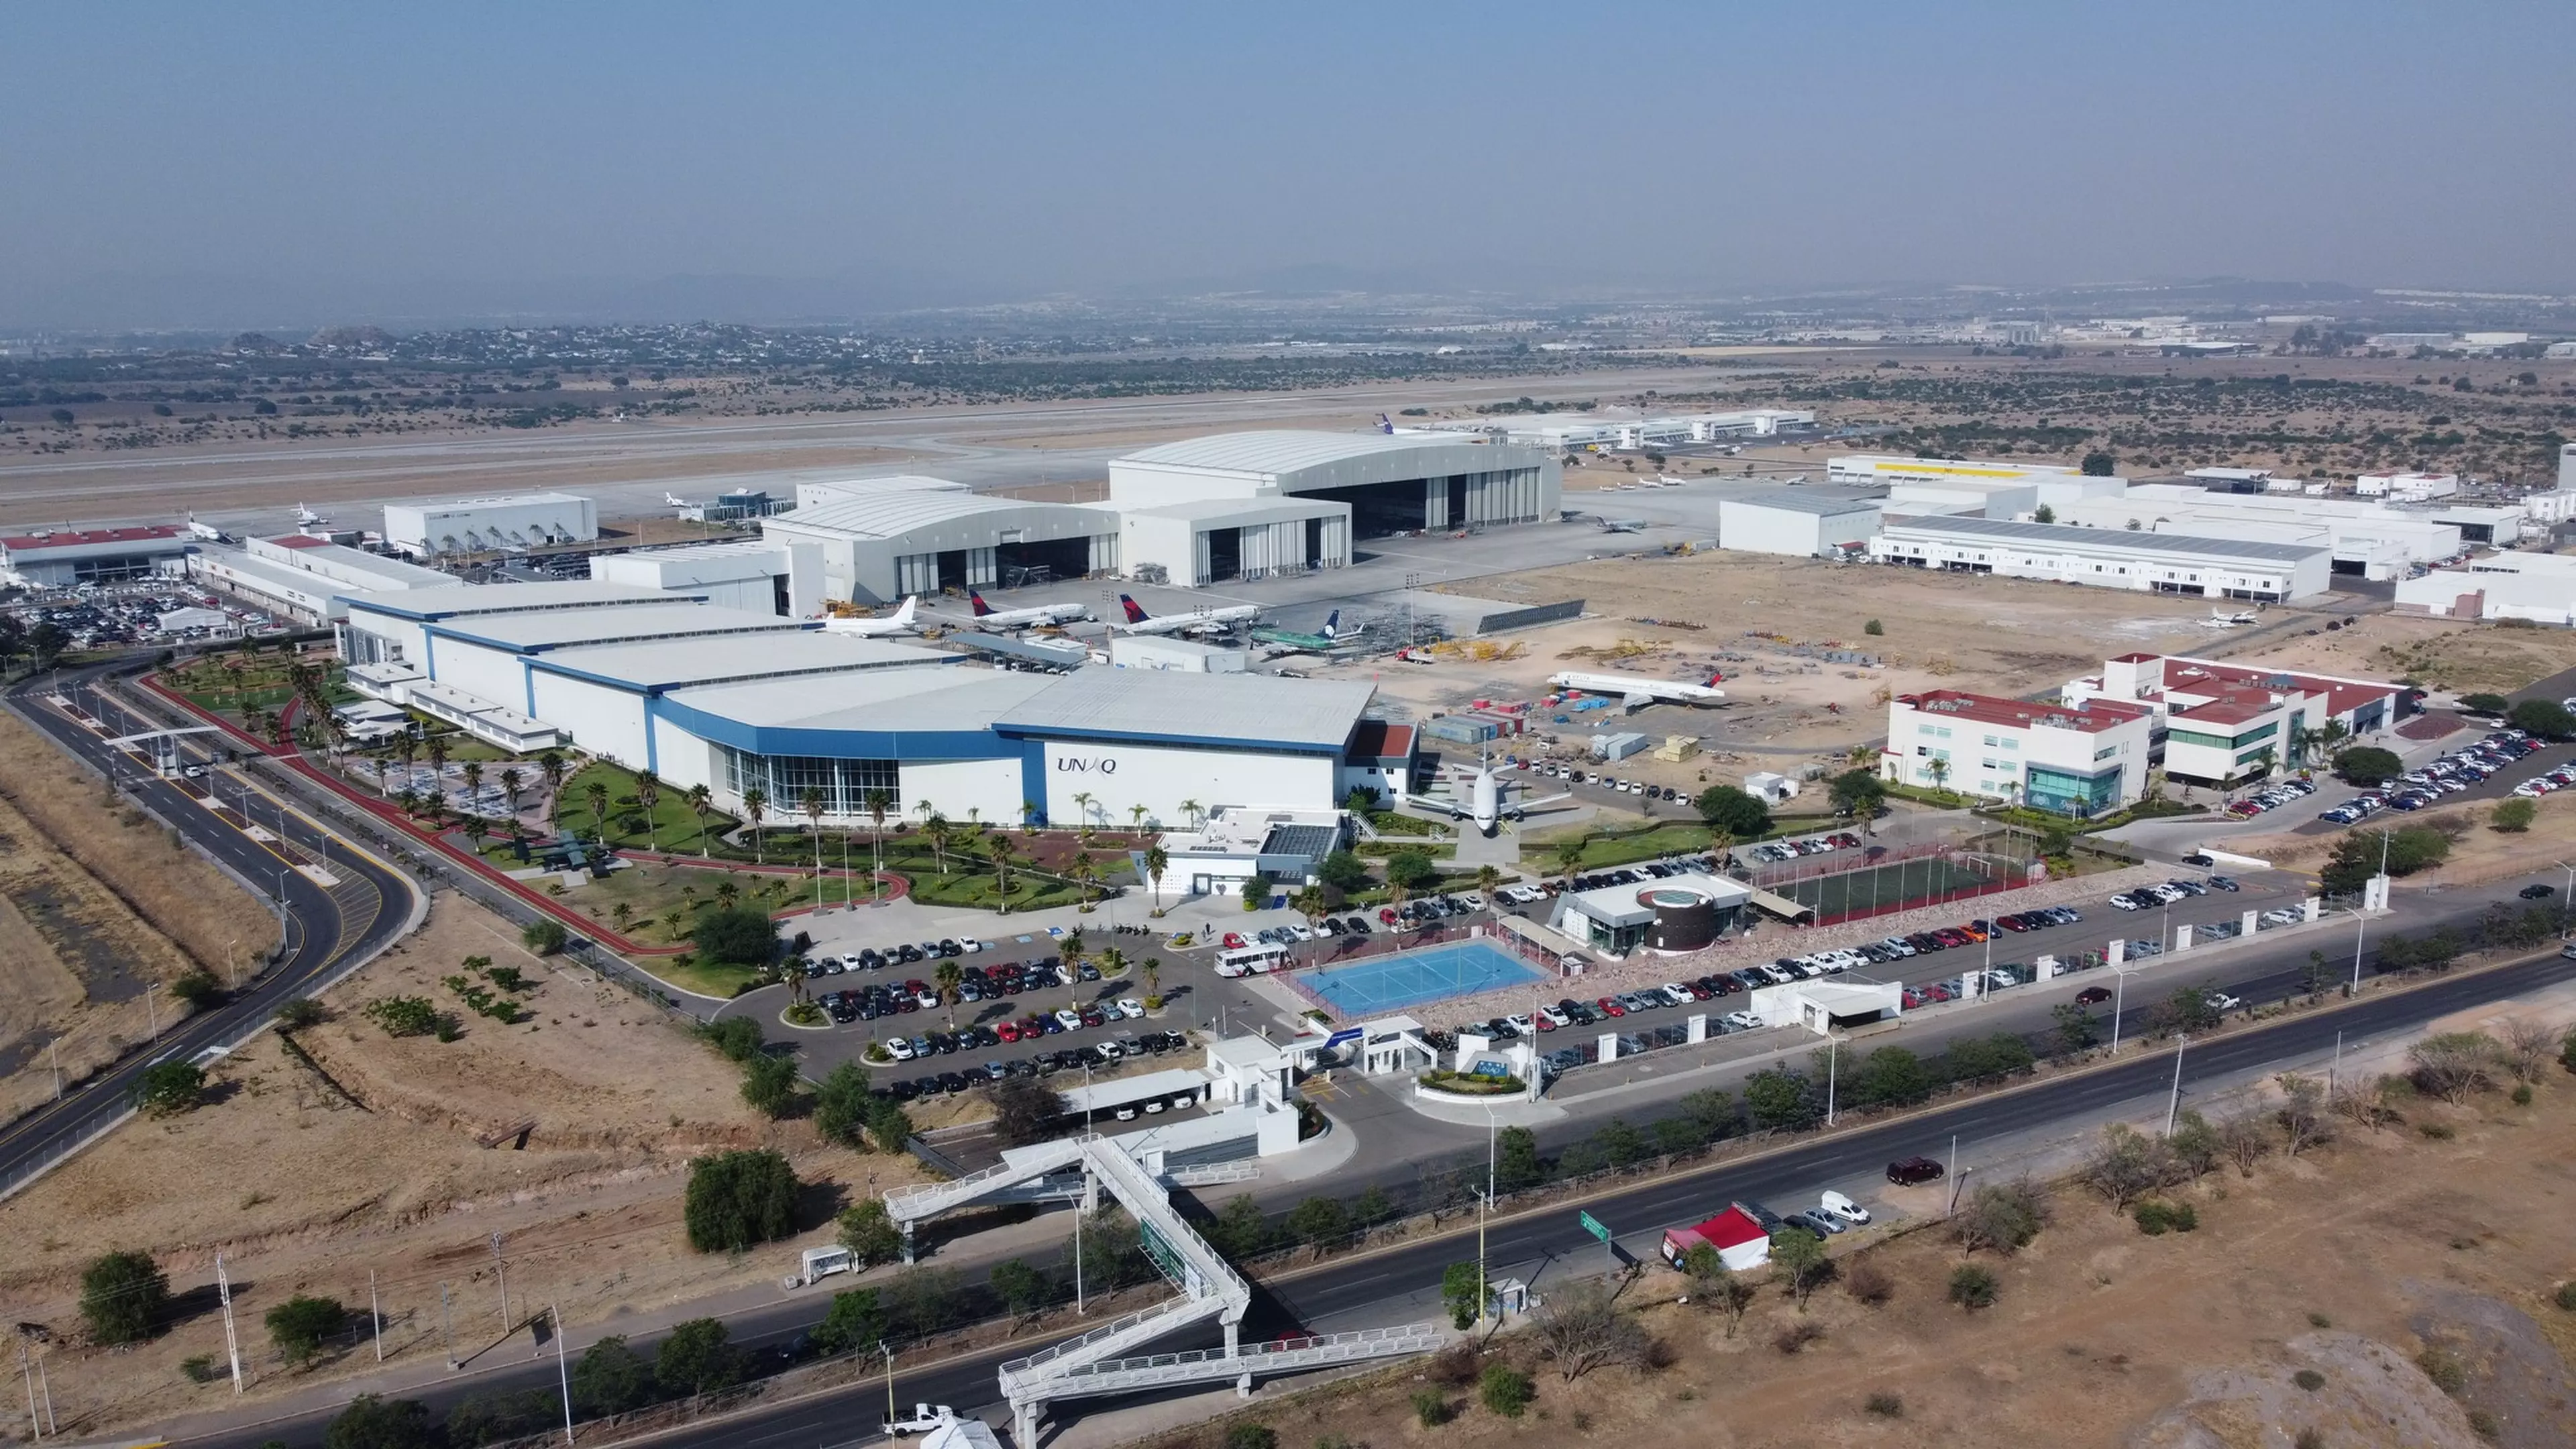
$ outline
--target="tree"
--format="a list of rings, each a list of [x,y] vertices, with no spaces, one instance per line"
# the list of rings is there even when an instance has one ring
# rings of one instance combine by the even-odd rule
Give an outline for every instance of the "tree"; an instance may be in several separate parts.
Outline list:
[[[816,1088],[813,1118],[816,1128],[826,1140],[855,1149],[864,1149],[863,1133],[871,1102],[869,1077],[866,1068],[857,1062],[845,1061],[837,1064]]]
[[[702,782],[688,787],[684,797],[686,804],[698,821],[702,859],[710,854],[711,846],[708,823],[713,811],[713,798],[711,788]]]
[[[1523,1414],[1533,1394],[1534,1386],[1530,1377],[1507,1362],[1496,1361],[1487,1364],[1479,1380],[1479,1400],[1487,1410],[1505,1418],[1518,1418]]]
[[[1393,851],[1386,860],[1385,873],[1388,881],[1409,891],[1416,891],[1429,887],[1437,881],[1439,872],[1427,851],[1410,847]]]
[[[139,1074],[132,1094],[137,1108],[154,1117],[166,1117],[191,1111],[202,1102],[204,1090],[204,1074],[202,1069],[187,1060],[171,1059],[154,1064]]]
[[[2033,521],[2042,524],[2054,524],[2057,520],[2057,516],[2051,506],[2043,503],[2036,508],[2033,515]]]
[[[538,1388],[521,1390],[494,1389],[466,1397],[451,1410],[444,1428],[450,1449],[477,1449],[484,1445],[499,1444],[554,1430],[563,1422],[562,1404],[553,1390]]]
[[[1045,1305],[1050,1295],[1051,1281],[1046,1272],[1014,1257],[996,1265],[989,1275],[990,1285],[1009,1313],[1016,1317],[1027,1318]]]
[[[1349,1213],[1337,1198],[1319,1195],[1305,1198],[1285,1218],[1288,1230],[1307,1245],[1320,1249],[1337,1245],[1347,1240],[1352,1232]]]
[[[1346,848],[1333,851],[1318,864],[1318,877],[1324,884],[1347,893],[1363,889],[1370,883],[1371,877],[1367,863],[1353,851]]]
[[[1481,1317],[1485,1279],[1479,1264],[1471,1261],[1450,1264],[1444,1271],[1442,1279],[1442,1299],[1450,1314],[1454,1328],[1464,1331]]]
[[[1999,1296],[1999,1284],[1994,1274],[1982,1266],[1974,1264],[1962,1264],[1953,1270],[1948,1281],[1947,1297],[1949,1301],[1971,1312],[1992,1306]]]
[[[2393,751],[2373,746],[2358,746],[2341,751],[2333,759],[2335,771],[2348,782],[2358,786],[2375,786],[2404,772],[2404,764]]]
[[[1007,914],[1010,885],[1010,866],[1015,847],[1007,836],[995,833],[985,841],[985,852],[996,876],[995,891],[997,907],[1003,914]]]
[[[2349,832],[2338,839],[2319,875],[2321,888],[2332,894],[2354,894],[2385,865],[2389,876],[2398,879],[2443,862],[2451,850],[2451,841],[2441,830],[2427,826],[2409,825],[2387,830]]]
[[[1013,1076],[995,1085],[986,1094],[995,1114],[995,1134],[1005,1146],[1019,1146],[1041,1141],[1055,1134],[1070,1110],[1062,1095],[1033,1079]]]
[[[867,1121],[867,1135],[879,1151],[901,1151],[912,1134],[912,1124],[905,1110],[895,1100],[871,1096]]]
[[[566,927],[558,920],[548,917],[530,923],[520,932],[523,946],[537,956],[547,956],[559,953],[565,949],[569,938]]]
[[[901,1256],[903,1244],[902,1230],[892,1219],[882,1199],[868,1198],[843,1211],[837,1219],[839,1244],[849,1250],[862,1267],[892,1261]]]
[[[610,1335],[597,1340],[572,1367],[569,1375],[573,1404],[578,1412],[588,1418],[623,1413],[652,1402],[656,1394],[650,1365],[630,1347],[624,1335]]]
[[[799,1074],[793,1057],[761,1053],[745,1062],[740,1092],[745,1103],[772,1120],[786,1116],[795,1100]]]
[[[764,1035],[758,1021],[746,1016],[721,1017],[696,1028],[696,1034],[729,1060],[744,1064],[763,1053]]]
[[[767,914],[749,907],[715,908],[702,913],[690,928],[689,937],[700,960],[711,963],[766,968],[777,956],[778,942],[774,926]]]
[[[2017,1251],[2034,1239],[2046,1221],[2046,1194],[2026,1179],[2015,1182],[1986,1184],[1978,1187],[1954,1218],[1951,1233],[1967,1253],[1983,1248],[2006,1254]]]
[[[360,1394],[330,1422],[324,1434],[323,1449],[442,1449],[450,1441],[425,1404],[409,1399],[386,1400],[375,1394]]]
[[[2285,1152],[2295,1158],[2309,1147],[2331,1140],[2333,1129],[2323,1083],[2297,1073],[2282,1073],[2275,1078],[2284,1095],[2274,1117],[2285,1133]]]
[[[888,1316],[874,1287],[837,1292],[824,1318],[811,1332],[811,1342],[818,1352],[827,1355],[842,1355],[876,1348],[890,1333]],[[997,1288],[1002,1275],[998,1267],[994,1273]]]
[[[1951,767],[1946,757],[1935,755],[1929,761],[1926,767],[1927,771],[1931,776],[1936,790],[1945,790]]]
[[[219,1003],[226,994],[220,979],[210,971],[200,967],[184,972],[167,984],[171,995],[194,1010],[206,1010]]]
[[[1694,797],[1693,805],[1705,823],[1739,838],[1761,835],[1770,828],[1771,822],[1767,806],[1758,798],[1735,786],[1713,785]]]
[[[2485,716],[2503,716],[2511,709],[2511,702],[2505,696],[2490,692],[2476,692],[2462,695],[2459,700],[2459,708],[2466,713]]]
[[[1611,1288],[1594,1278],[1563,1282],[1549,1295],[1536,1317],[1534,1332],[1543,1352],[1556,1364],[1563,1379],[1569,1383],[1594,1368],[1610,1364],[1634,1364],[1643,1360],[1647,1342],[1646,1332],[1635,1316],[1621,1309]]]
[[[2082,1004],[2060,1003],[2052,1008],[2053,1030],[2060,1051],[2069,1054],[2087,1049],[2099,1040],[2096,1018]]]
[[[743,815],[755,845],[756,864],[765,864],[765,837],[761,832],[761,825],[769,800],[766,791],[756,786],[742,792],[741,799]]]
[[[1764,1131],[1796,1131],[1812,1126],[1822,1114],[1813,1084],[1801,1073],[1777,1068],[1754,1073],[1745,1083],[1741,1097],[1752,1128]]]
[[[2536,803],[2529,798],[2511,797],[2499,802],[2491,813],[2490,824],[2494,830],[2504,833],[2523,833],[2528,831],[2537,813]]]
[[[1161,909],[1159,902],[1160,882],[1169,868],[1170,860],[1168,850],[1158,841],[1144,850],[1142,861],[1147,878],[1153,894],[1153,909],[1158,915]]]
[[[2555,741],[2576,737],[2576,717],[2561,703],[2543,699],[2527,699],[2514,704],[2506,717],[2510,724],[2540,738]]]
[[[693,1164],[684,1199],[684,1221],[690,1246],[701,1252],[735,1251],[791,1235],[795,1229],[795,1205],[801,1185],[784,1155],[770,1150],[734,1150],[700,1158]]]
[[[649,770],[637,771],[633,778],[637,803],[644,815],[648,837],[648,849],[658,851],[658,806],[662,783],[655,772]]]
[[[658,1348],[653,1377],[666,1392],[693,1397],[730,1387],[744,1378],[743,1354],[731,1344],[729,1330],[721,1321],[710,1317],[683,1321],[673,1327]]]
[[[1495,1184],[1498,1192],[1513,1192],[1536,1186],[1545,1179],[1545,1167],[1539,1155],[1534,1134],[1524,1127],[1513,1126],[1501,1129],[1496,1140]]]
[[[2135,1199],[2165,1184],[2171,1177],[2171,1162],[2163,1142],[2136,1131],[2125,1122],[2106,1125],[2099,1140],[2088,1152],[2079,1170],[2079,1180],[2103,1197],[2115,1213],[2122,1212]]]
[[[1876,817],[1886,796],[1886,786],[1874,771],[1866,768],[1855,768],[1835,775],[1829,783],[1829,797],[1837,812],[1867,819]]]
[[[146,1340],[159,1332],[168,1312],[168,1280],[149,1253],[137,1250],[113,1251],[92,1260],[82,1271],[79,1309],[93,1342],[113,1346]]]
[[[1773,1233],[1770,1240],[1769,1263],[1787,1291],[1797,1302],[1803,1311],[1817,1286],[1831,1276],[1831,1266],[1822,1238],[1806,1228],[1790,1227]]]
[[[584,785],[583,792],[591,813],[594,837],[604,841],[608,835],[606,814],[612,792],[605,778],[594,774]],[[438,736],[433,736],[429,742],[433,752],[433,768],[437,763],[437,757],[445,752]]]
[[[1921,1102],[1930,1096],[1935,1083],[1931,1073],[1912,1050],[1891,1046],[1875,1049],[1858,1064],[1849,1081],[1850,1100],[1857,1106],[1902,1106]]]
[[[2454,1032],[2430,1035],[2409,1047],[2409,1076],[2418,1090],[2457,1106],[2494,1085],[2491,1073],[2500,1063],[2495,1041],[2481,1032]]]
[[[2186,1032],[2204,1032],[2215,1029],[2223,1019],[2223,1012],[2210,1002],[2214,989],[2209,983],[2179,987],[2157,1008],[2156,1015],[2160,1025],[2166,1030]]]
[[[2116,475],[2117,457],[2108,451],[2098,449],[2085,453],[2079,463],[2080,472],[2085,476],[2107,477]]]
[[[1755,1290],[1727,1268],[1718,1250],[1705,1242],[1693,1247],[1683,1258],[1683,1270],[1691,1281],[1690,1299],[1693,1303],[1726,1316],[1728,1338],[1734,1337],[1755,1296]]]
[[[267,1311],[263,1318],[273,1345],[290,1365],[300,1367],[312,1361],[328,1339],[346,1328],[349,1312],[336,1299],[298,1295]]]

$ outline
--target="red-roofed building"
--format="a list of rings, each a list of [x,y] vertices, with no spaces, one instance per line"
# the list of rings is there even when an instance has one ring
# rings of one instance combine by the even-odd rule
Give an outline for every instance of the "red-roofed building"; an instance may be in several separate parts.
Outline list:
[[[1889,706],[1889,741],[1881,772],[1890,782],[1959,791],[2086,818],[2137,800],[2143,792],[2151,749],[2153,710],[2142,705],[2097,700],[2072,707],[1946,690],[1894,697]]]
[[[0,538],[0,576],[31,586],[63,587],[146,577],[160,571],[164,562],[184,557],[192,544],[188,531],[172,524],[155,526],[42,532]]]
[[[1393,804],[1411,793],[1417,746],[1415,726],[1363,719],[1345,747],[1339,788],[1344,795],[1354,788],[1372,789],[1383,803]]]
[[[1663,1256],[1674,1268],[1681,1268],[1689,1252],[1702,1244],[1714,1248],[1727,1269],[1741,1271],[1766,1264],[1770,1235],[1740,1205],[1730,1205],[1725,1211],[1695,1226],[1666,1230],[1662,1245]]]
[[[2410,692],[2396,684],[2282,670],[2209,659],[2133,654],[2107,660],[2100,676],[2070,681],[2060,697],[2096,708],[2107,703],[2145,707],[2156,715],[2157,758],[2169,779],[2226,790],[2322,755],[2326,748],[2393,728],[2411,707]]]

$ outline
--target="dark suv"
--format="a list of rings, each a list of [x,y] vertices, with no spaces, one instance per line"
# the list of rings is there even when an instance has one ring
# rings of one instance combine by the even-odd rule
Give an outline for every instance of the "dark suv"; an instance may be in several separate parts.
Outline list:
[[[1945,1175],[1945,1169],[1939,1161],[1926,1157],[1917,1156],[1891,1162],[1885,1170],[1889,1183],[1901,1186],[1911,1186],[1939,1180]]]

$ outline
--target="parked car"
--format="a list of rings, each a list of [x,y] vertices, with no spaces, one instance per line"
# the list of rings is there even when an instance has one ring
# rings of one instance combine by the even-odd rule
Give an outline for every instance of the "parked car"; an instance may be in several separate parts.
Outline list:
[[[1821,1195],[1820,1210],[1846,1224],[1865,1225],[1871,1222],[1871,1212],[1840,1192],[1828,1190]]]
[[[1889,1183],[1901,1186],[1912,1186],[1939,1180],[1945,1175],[1945,1168],[1938,1160],[1922,1156],[1914,1156],[1888,1163],[1886,1174]]]

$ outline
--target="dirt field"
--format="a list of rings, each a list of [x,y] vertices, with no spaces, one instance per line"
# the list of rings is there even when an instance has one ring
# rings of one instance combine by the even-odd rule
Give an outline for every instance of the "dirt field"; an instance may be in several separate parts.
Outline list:
[[[1606,1368],[1567,1385],[1524,1334],[1498,1342],[1538,1380],[1529,1414],[1514,1422],[1477,1407],[1471,1387],[1445,1391],[1460,1417],[1440,1430],[1419,1427],[1407,1400],[1427,1384],[1417,1370],[1368,1387],[1327,1390],[1251,1413],[1296,1446],[1328,1433],[1381,1448],[1432,1443],[1490,1449],[1600,1442],[1640,1449],[1752,1449],[1756,1446],[2137,1446],[2141,1449],[2287,1449],[2308,1428],[2324,1446],[2554,1446],[2576,1440],[2576,1317],[2548,1301],[2576,1255],[2576,1225],[2560,1209],[2576,1138],[2576,1081],[2551,1064],[2529,1108],[2487,1091],[2462,1108],[2411,1099],[2401,1122],[2376,1133],[2342,1123],[2343,1138],[2291,1161],[2276,1151],[2244,1176],[2230,1165],[2166,1196],[2195,1206],[2198,1231],[2148,1237],[2090,1193],[2058,1192],[2049,1225],[2017,1256],[1976,1255],[2001,1281],[1996,1306],[1973,1315],[1944,1301],[1946,1280],[1963,1255],[1937,1230],[1920,1231],[1867,1252],[1893,1282],[1892,1296],[1875,1308],[1830,1285],[1803,1311],[1768,1285],[1734,1338],[1716,1313],[1676,1304],[1678,1277],[1652,1266],[1628,1296],[1675,1358],[1663,1371]],[[2415,1362],[2429,1348],[2464,1370],[2457,1396],[2446,1396]],[[1781,1330],[1805,1323],[1822,1333],[1793,1357],[1775,1346]],[[1218,1443],[1219,1429],[1148,1441],[1167,1449]],[[2481,1010],[2438,1029],[2492,1029],[2500,1013]],[[1918,1210],[1938,1211],[1938,1188],[1901,1190]],[[1893,1395],[1892,1414],[1864,1408],[1873,1394]],[[2472,1430],[2471,1413],[2492,1415],[2489,1438]]]
[[[2422,825],[2456,831],[2451,853],[2442,866],[2406,877],[2406,886],[2465,886],[2526,875],[2538,866],[2569,859],[2576,846],[2576,802],[2555,795],[2534,800],[2537,810],[2530,830],[2517,833],[2497,832],[2487,824],[2495,802],[2428,809],[2412,814],[2377,817],[2392,828]],[[2321,866],[2345,831],[2305,835],[2287,832],[2240,837],[2227,848],[2272,861],[2276,867],[2312,871]],[[2356,828],[2375,832],[2377,823]]]
[[[1678,766],[1659,766],[1643,756],[1628,762],[1636,778],[1677,786],[1762,768],[1789,772],[1808,759],[1827,760],[1884,733],[1889,695],[1945,687],[2021,696],[2097,670],[2105,657],[2140,649],[2198,653],[2224,642],[2205,626],[2206,602],[2036,582],[1715,552],[1684,557],[1601,560],[1514,575],[1511,599],[1585,598],[1587,619],[1515,633],[1499,643],[1527,645],[1523,657],[1505,662],[1350,666],[1317,672],[1319,677],[1371,678],[1386,699],[1420,715],[1466,708],[1476,699],[1529,700],[1546,691],[1545,678],[1563,670],[1605,670],[1689,681],[1722,671],[1729,703],[1717,709],[1656,706],[1613,726],[1594,713],[1553,729],[1570,739],[1610,728],[1702,737],[1707,754]],[[1854,651],[1880,659],[1880,666],[1826,663],[1791,652],[1801,645]],[[1872,619],[1882,622],[1882,636],[1865,632]]]
[[[810,1242],[827,1240],[833,1203],[917,1176],[913,1161],[822,1148],[804,1122],[768,1123],[739,1102],[737,1070],[623,991],[528,957],[490,916],[445,897],[422,932],[329,995],[332,1019],[301,1034],[313,1061],[305,1065],[268,1035],[213,1068],[214,1102],[185,1117],[129,1127],[1,1208],[0,1311],[57,1329],[50,1381],[67,1432],[143,1423],[229,1399],[229,1388],[190,1384],[181,1361],[223,1349],[220,1321],[205,1301],[217,1250],[233,1276],[253,1394],[278,1394],[307,1384],[277,1363],[256,1326],[264,1310],[301,1291],[364,1307],[372,1268],[386,1304],[388,1355],[440,1356],[440,1285],[455,1290],[458,1344],[479,1348],[499,1319],[490,1235],[503,1233],[513,1302],[558,1300],[570,1321],[586,1321],[776,1279],[795,1251],[785,1245],[733,1259],[688,1252],[680,1225],[680,1189],[688,1158],[704,1150],[769,1144],[790,1152],[813,1189]],[[106,1354],[72,1345],[79,1266],[104,1250],[149,1247],[189,1306],[170,1332],[131,1354]],[[543,984],[523,1000],[534,1016],[512,1028],[466,1013],[462,1040],[390,1039],[357,1012],[368,999],[406,993],[460,1006],[439,980],[469,954],[520,967]],[[372,1352],[352,1342],[313,1373],[373,1368]],[[530,1122],[525,1149],[479,1147],[477,1138]]]

